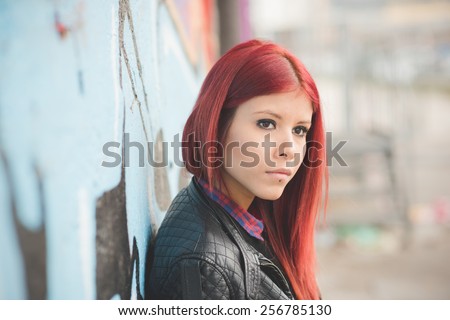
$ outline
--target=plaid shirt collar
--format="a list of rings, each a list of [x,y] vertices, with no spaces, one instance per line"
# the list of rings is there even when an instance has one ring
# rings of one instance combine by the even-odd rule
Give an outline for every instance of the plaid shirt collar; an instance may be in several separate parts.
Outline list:
[[[263,221],[256,218],[246,210],[240,206],[221,192],[213,187],[212,192],[209,192],[209,184],[205,181],[201,179],[198,179],[199,184],[200,184],[207,195],[213,200],[219,204],[246,230],[248,234],[260,240],[264,241],[262,234],[264,227]]]

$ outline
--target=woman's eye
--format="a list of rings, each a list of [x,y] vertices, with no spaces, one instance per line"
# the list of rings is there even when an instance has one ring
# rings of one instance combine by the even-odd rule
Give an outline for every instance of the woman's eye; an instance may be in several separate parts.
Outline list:
[[[307,131],[308,131],[307,128],[303,127],[304,126],[301,126],[297,127],[293,129],[293,133],[297,135],[302,137],[306,135]]]
[[[275,122],[273,120],[269,120],[263,119],[265,120],[259,120],[257,123],[258,126],[264,129],[271,129],[275,128]]]

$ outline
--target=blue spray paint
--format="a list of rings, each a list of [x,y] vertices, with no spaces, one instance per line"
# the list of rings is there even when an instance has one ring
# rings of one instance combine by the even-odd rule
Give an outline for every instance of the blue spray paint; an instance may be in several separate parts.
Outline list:
[[[145,144],[158,138],[170,142],[179,133],[194,103],[204,72],[190,64],[166,6],[158,1],[45,1],[5,0],[0,5],[0,150],[0,299],[118,299],[141,298],[144,294],[145,259],[152,236],[152,229],[161,222],[170,199],[178,192],[181,168],[172,165],[161,169],[136,166],[137,158],[132,156],[130,166],[109,168],[100,166],[106,158],[102,151],[103,145],[111,140],[121,143],[125,132],[129,133],[132,140]],[[173,163],[173,156],[169,152],[169,163]]]

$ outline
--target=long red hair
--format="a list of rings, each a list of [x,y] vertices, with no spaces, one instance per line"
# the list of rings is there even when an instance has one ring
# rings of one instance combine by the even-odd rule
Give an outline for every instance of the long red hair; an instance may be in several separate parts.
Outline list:
[[[223,182],[217,161],[212,163],[210,150],[200,147],[206,143],[222,142],[231,123],[235,111],[238,106],[253,97],[295,90],[301,88],[311,100],[313,108],[312,124],[307,136],[307,152],[300,169],[286,187],[281,197],[273,202],[256,198],[250,207],[262,208],[261,213],[270,243],[290,282],[297,299],[319,299],[319,293],[315,276],[315,261],[314,238],[315,224],[323,193],[327,189],[328,181],[325,154],[325,138],[319,94],[314,81],[302,63],[284,48],[270,42],[251,40],[234,47],[221,57],[211,69],[205,79],[193,110],[186,123],[183,134],[183,147],[182,154],[187,170],[196,177],[204,179],[213,187],[213,181]],[[221,156],[220,149],[216,155]]]

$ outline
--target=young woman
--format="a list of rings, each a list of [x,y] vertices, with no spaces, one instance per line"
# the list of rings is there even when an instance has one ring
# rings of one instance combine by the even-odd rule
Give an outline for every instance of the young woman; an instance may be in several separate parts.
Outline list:
[[[187,169],[193,176],[191,183],[175,197],[157,234],[152,258],[147,291],[155,299],[320,299],[315,276],[314,232],[316,219],[323,193],[323,182],[327,182],[325,152],[325,137],[318,91],[313,80],[301,62],[286,50],[272,43],[253,40],[237,45],[226,53],[212,68],[205,79],[194,108],[185,126],[183,134],[183,158]]]

